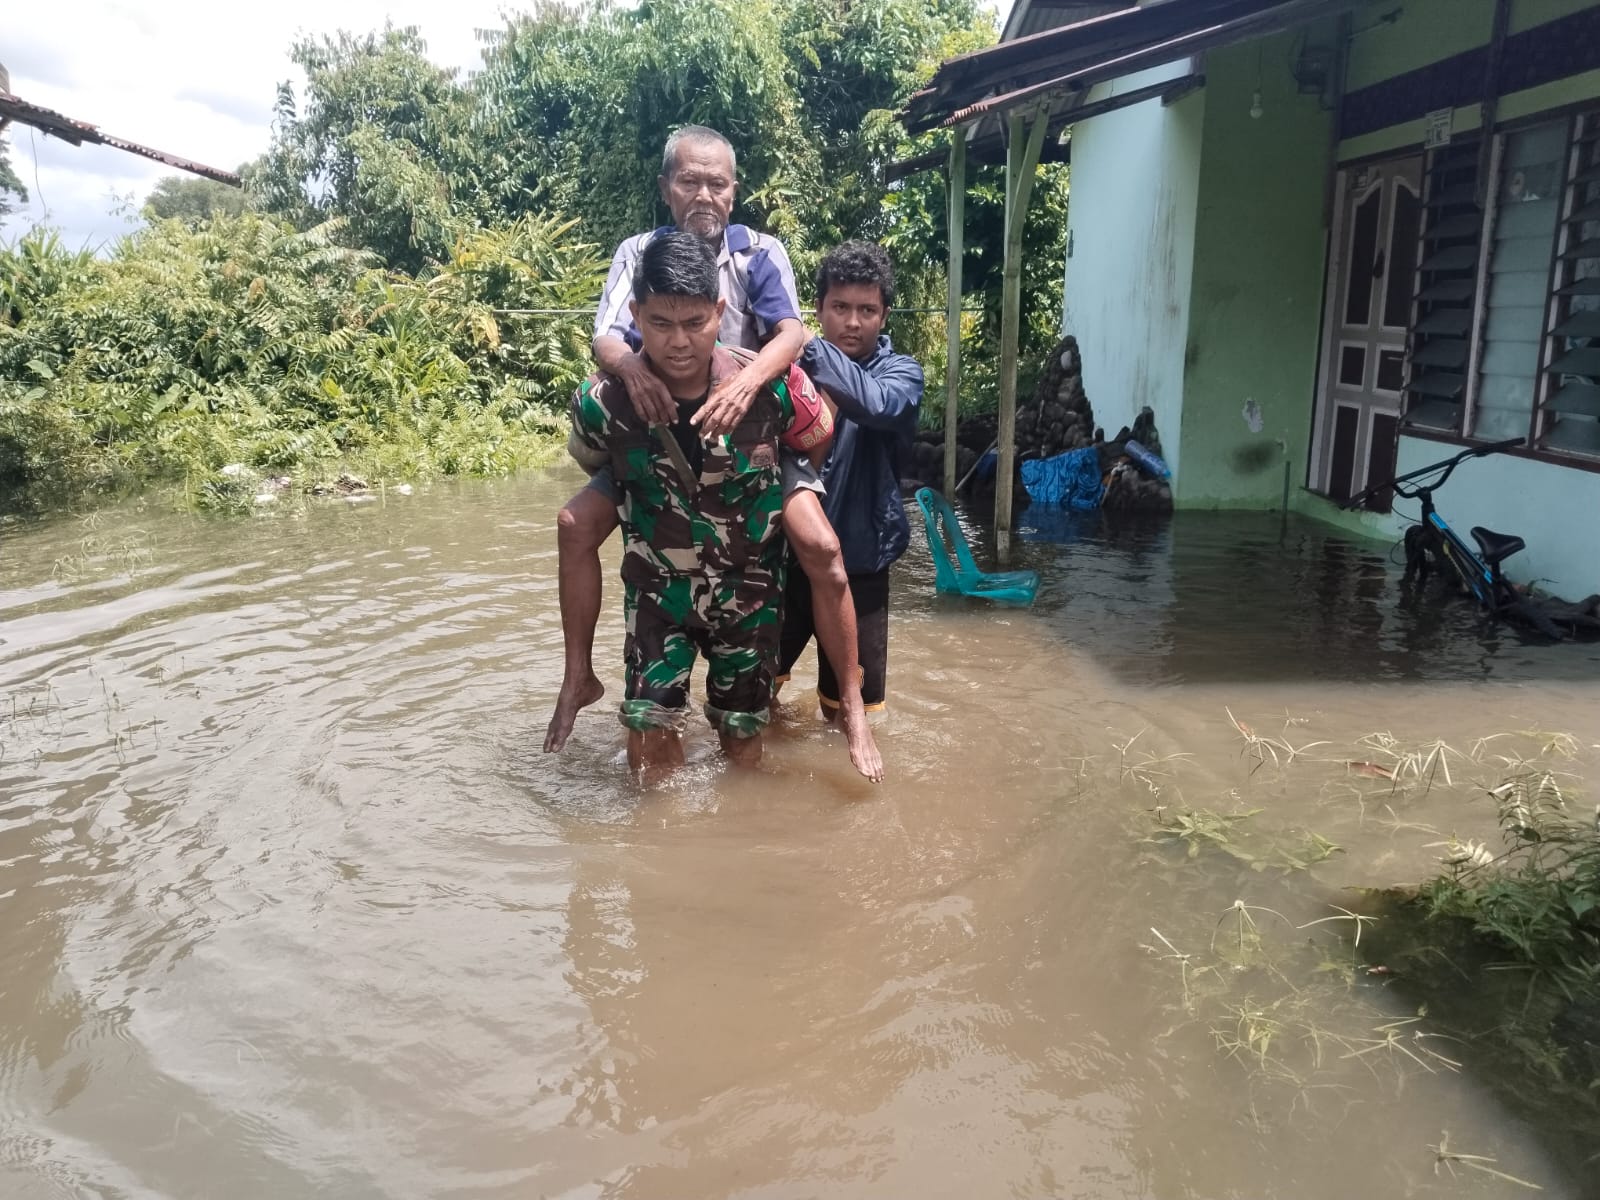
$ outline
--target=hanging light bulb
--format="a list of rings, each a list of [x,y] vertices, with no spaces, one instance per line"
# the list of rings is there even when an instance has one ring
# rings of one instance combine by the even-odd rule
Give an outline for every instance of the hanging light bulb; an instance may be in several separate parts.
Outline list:
[[[1249,114],[1252,119],[1258,119],[1263,115],[1262,94],[1258,88],[1253,94]]]

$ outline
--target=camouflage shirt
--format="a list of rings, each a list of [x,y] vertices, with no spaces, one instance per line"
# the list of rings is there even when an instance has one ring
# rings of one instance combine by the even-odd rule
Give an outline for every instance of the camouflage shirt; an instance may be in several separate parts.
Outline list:
[[[592,376],[575,393],[571,410],[574,454],[591,467],[608,461],[622,498],[617,508],[626,539],[622,572],[627,606],[654,605],[672,624],[716,630],[768,609],[776,623],[783,582],[784,543],[779,535],[783,494],[779,461],[780,438],[795,422],[797,407],[792,388],[813,389],[805,375],[796,368],[761,391],[734,433],[705,442],[699,474],[684,478],[685,458],[666,429],[649,427],[636,412],[621,380],[603,373]],[[718,345],[713,352],[708,388],[740,370],[755,354]]]

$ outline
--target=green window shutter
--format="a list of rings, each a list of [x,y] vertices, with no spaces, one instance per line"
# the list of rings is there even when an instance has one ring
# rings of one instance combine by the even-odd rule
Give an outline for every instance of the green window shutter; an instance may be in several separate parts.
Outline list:
[[[1573,120],[1556,177],[1554,222],[1555,255],[1546,310],[1550,324],[1535,368],[1541,393],[1539,443],[1546,449],[1588,457],[1600,457],[1600,111],[1589,111]]]
[[[1449,432],[1462,431],[1483,218],[1477,195],[1477,144],[1455,144],[1430,152],[1425,168],[1422,233],[1408,341],[1406,395],[1403,425]]]

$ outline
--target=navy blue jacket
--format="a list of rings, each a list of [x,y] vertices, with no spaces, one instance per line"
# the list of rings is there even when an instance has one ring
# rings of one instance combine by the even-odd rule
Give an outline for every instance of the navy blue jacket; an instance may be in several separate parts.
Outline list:
[[[909,540],[909,524],[900,493],[901,465],[908,455],[916,431],[924,384],[923,370],[913,358],[894,352],[889,337],[880,336],[876,350],[863,362],[856,362],[834,345],[813,337],[797,361],[815,383],[828,392],[838,408],[833,445],[821,473],[827,489],[823,507],[840,541],[846,570],[853,575],[885,571],[905,550]]]

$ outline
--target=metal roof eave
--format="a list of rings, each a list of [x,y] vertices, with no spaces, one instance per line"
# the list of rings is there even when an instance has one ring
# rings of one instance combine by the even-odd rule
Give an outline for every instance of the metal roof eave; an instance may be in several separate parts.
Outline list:
[[[1110,14],[961,56],[943,63],[930,85],[910,98],[901,115],[911,133],[960,124],[979,116],[1021,105],[1053,91],[1082,91],[1096,83],[1182,59],[1209,49],[1259,37],[1356,7],[1364,0],[1186,0],[1182,3],[1169,2]]]
[[[1096,101],[1063,107],[1051,114],[1045,136],[1046,150],[1041,162],[1070,162],[1070,142],[1052,153],[1061,132],[1075,124],[1153,99],[1169,103],[1205,85],[1205,75],[1199,72],[1190,72],[1181,76]],[[1005,162],[1004,124],[995,119],[993,129],[968,139],[968,161],[992,165]],[[885,182],[891,182],[943,165],[947,159],[947,151],[935,151],[890,164],[884,174]],[[965,127],[969,131],[983,128],[982,116],[994,114],[981,114],[978,122]],[[961,136],[961,129],[955,129],[952,136]]]
[[[242,180],[237,174],[195,162],[101,132],[97,127],[24,100],[9,91],[0,91],[0,129],[11,120],[31,126],[73,145],[88,143],[104,145],[153,160],[172,167],[236,187],[242,187]]]

